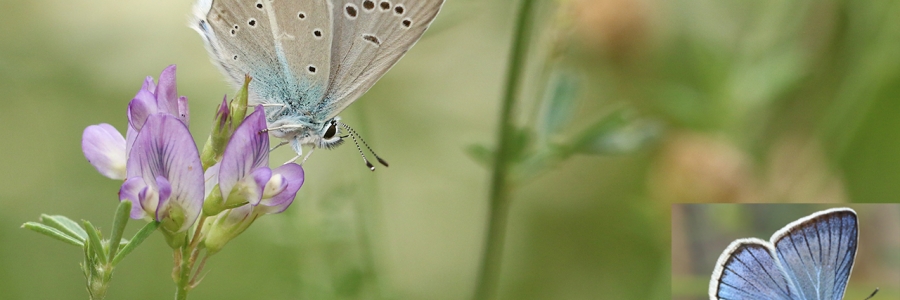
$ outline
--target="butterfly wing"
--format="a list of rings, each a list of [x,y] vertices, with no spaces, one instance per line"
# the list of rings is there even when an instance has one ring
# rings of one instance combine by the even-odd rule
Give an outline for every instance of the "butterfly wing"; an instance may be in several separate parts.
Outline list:
[[[729,245],[719,258],[711,279],[709,289],[710,299],[782,299],[786,300],[793,299],[798,299],[780,269],[772,253],[772,247],[768,242],[754,238],[736,240]]]
[[[281,104],[292,110],[305,110],[301,103],[320,100],[328,83],[330,49],[333,35],[329,1],[321,0],[317,1],[219,0],[199,0],[195,6],[193,26],[203,36],[212,58],[234,86],[243,84],[245,74],[249,74],[253,79],[250,86],[251,99],[254,103]]]
[[[775,252],[781,264],[788,279],[796,288],[801,297],[805,299],[842,299],[847,285],[857,249],[858,226],[856,213],[852,209],[846,208],[837,208],[819,212],[791,223],[774,234],[771,240],[775,247]]]
[[[329,85],[323,99],[313,105],[313,116],[318,120],[326,120],[335,116],[364,93],[406,53],[420,38],[440,10],[444,0],[335,0],[332,13],[334,36],[331,52],[331,65]]]

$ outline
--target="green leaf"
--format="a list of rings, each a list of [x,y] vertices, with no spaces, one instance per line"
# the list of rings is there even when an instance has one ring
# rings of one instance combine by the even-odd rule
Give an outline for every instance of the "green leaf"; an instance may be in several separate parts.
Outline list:
[[[487,168],[491,168],[495,157],[495,154],[493,150],[482,144],[472,144],[465,148],[465,152],[477,163],[482,166]]]
[[[511,134],[510,151],[508,153],[509,157],[509,161],[517,162],[521,162],[528,158],[528,151],[533,141],[534,132],[528,128],[515,128]]]
[[[42,214],[40,218],[41,222],[58,230],[65,233],[71,237],[79,240],[83,243],[87,238],[87,233],[74,221],[64,216],[58,215],[48,215]]]
[[[532,143],[534,134],[530,129],[524,128],[512,128],[510,133],[509,150],[507,160],[511,161],[520,162],[526,159],[529,147]],[[496,155],[495,151],[482,144],[474,144],[465,148],[465,152],[474,160],[481,165],[488,168],[492,168]]]
[[[580,80],[575,74],[565,71],[559,71],[552,77],[547,91],[543,101],[542,123],[540,127],[542,136],[546,136],[558,133],[570,123],[576,111],[576,100],[580,86]]]
[[[130,217],[130,213],[132,205],[130,201],[126,200],[120,202],[116,211],[109,241],[109,255],[114,257],[119,248],[119,243],[121,242],[123,233]]]
[[[151,234],[158,228],[159,222],[154,221],[149,223],[136,233],[134,237],[116,254],[112,261],[112,265],[116,265],[127,255],[131,252],[145,240]]]
[[[58,240],[77,246],[82,247],[84,246],[83,242],[78,240],[63,232],[54,228],[40,223],[34,222],[27,222],[22,225],[22,228],[29,229],[33,231],[37,232]]]
[[[641,149],[655,141],[658,140],[661,130],[660,126],[656,123],[642,123],[627,127],[620,131],[614,132],[606,136],[597,139],[586,147],[581,149],[581,153],[594,154],[619,154],[633,152]]]
[[[87,220],[83,220],[83,225],[87,232],[89,239],[88,239],[90,246],[101,262],[104,263],[108,262],[107,254],[103,246],[100,238],[100,234],[96,228]]]
[[[575,151],[580,153],[591,154],[599,154],[603,155],[628,153],[639,149],[651,142],[656,140],[662,131],[662,127],[659,123],[645,120],[634,120],[626,110],[619,110],[596,123],[582,133],[573,145]]]

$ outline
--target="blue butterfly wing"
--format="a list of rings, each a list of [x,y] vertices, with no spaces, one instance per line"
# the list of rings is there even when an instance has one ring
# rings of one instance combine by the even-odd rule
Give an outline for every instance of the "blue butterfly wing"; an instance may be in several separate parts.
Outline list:
[[[788,280],[781,271],[771,251],[771,246],[768,242],[754,238],[735,240],[721,255],[712,276],[709,288],[710,299],[800,299],[791,288]]]
[[[855,257],[857,247],[858,229],[857,216],[853,210],[846,208],[839,208],[819,212],[799,220],[795,221],[773,235],[771,242],[775,247],[775,253],[784,269],[785,275],[803,299],[842,299],[850,274]]]

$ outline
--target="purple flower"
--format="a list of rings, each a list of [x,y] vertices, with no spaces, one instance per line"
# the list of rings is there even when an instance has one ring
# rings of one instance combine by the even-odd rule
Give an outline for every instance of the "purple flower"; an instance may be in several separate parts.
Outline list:
[[[137,94],[128,105],[128,125],[125,137],[108,124],[93,125],[85,129],[82,142],[83,153],[100,173],[111,178],[124,180],[119,192],[119,199],[133,202],[130,217],[136,219],[147,218],[158,221],[169,245],[176,249],[186,241],[188,232],[202,213],[207,217],[202,230],[203,244],[210,253],[215,253],[229,241],[244,231],[255,219],[264,214],[280,213],[289,207],[304,181],[304,171],[299,165],[291,163],[272,169],[268,167],[269,145],[264,109],[260,106],[236,128],[231,124],[241,121],[246,112],[246,91],[231,106],[224,100],[217,113],[213,130],[202,158],[188,129],[187,98],[178,96],[175,87],[175,65],[166,68],[160,75],[158,85],[149,76]],[[204,173],[204,165],[209,167]]]
[[[294,163],[289,163],[274,169],[268,167],[269,143],[263,107],[259,106],[235,131],[224,151],[222,159],[219,163],[208,169],[206,173],[206,185],[210,195],[204,204],[204,213],[215,217],[208,220],[210,226],[205,227],[206,233],[205,245],[209,251],[215,252],[231,239],[243,232],[256,218],[263,214],[283,212],[291,204],[304,179],[303,168]]]
[[[129,104],[128,109],[129,124],[124,138],[109,124],[92,125],[84,130],[82,144],[83,153],[90,163],[102,174],[107,177],[120,180],[125,178],[125,164],[138,131],[142,128],[149,115],[159,113],[166,113],[175,117],[186,125],[188,124],[187,98],[183,97],[177,97],[175,79],[176,65],[171,65],[162,71],[159,78],[159,84],[154,83],[153,78],[148,76],[140,90]]]
[[[168,233],[179,233],[188,229],[196,220],[201,212],[204,193],[204,179],[198,151],[187,126],[177,117],[163,113],[156,113],[148,116],[141,129],[137,134],[127,162],[127,177],[119,192],[121,200],[131,200],[133,204],[131,218],[138,219],[149,216],[154,220],[162,222],[161,228]]]

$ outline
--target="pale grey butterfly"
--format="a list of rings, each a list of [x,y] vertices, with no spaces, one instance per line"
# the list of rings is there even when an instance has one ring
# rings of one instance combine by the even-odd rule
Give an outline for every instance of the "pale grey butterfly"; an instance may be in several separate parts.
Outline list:
[[[709,296],[711,300],[724,299],[783,299],[787,300],[820,299],[838,300],[842,299],[848,282],[855,258],[858,240],[858,221],[856,212],[849,208],[834,208],[815,213],[792,222],[773,234],[769,241],[753,238],[738,239],[731,243],[720,256],[712,275],[709,287]]]
[[[253,78],[249,87],[250,103],[264,105],[269,132],[289,143],[297,155],[292,161],[302,156],[302,146],[308,145],[313,148],[335,148],[348,136],[356,142],[358,135],[348,126],[340,122],[338,114],[368,90],[418,41],[440,10],[443,0],[231,0],[199,0],[195,6],[192,27],[201,34],[212,59],[234,86],[242,85],[246,73]],[[357,142],[357,147],[367,166],[374,171],[374,166],[367,160]],[[373,153],[380,163],[387,166],[386,162]],[[340,136],[341,127],[347,131],[347,135]]]

